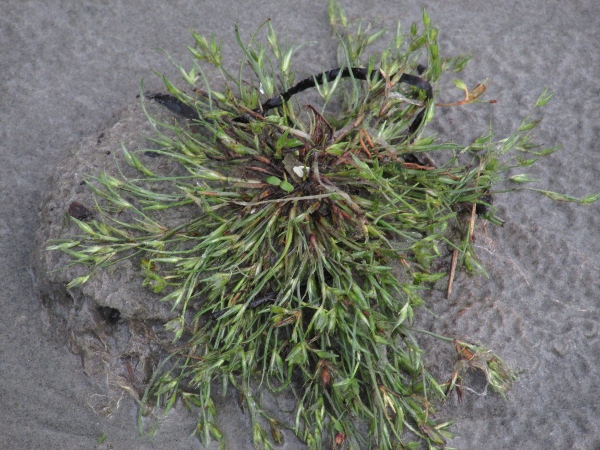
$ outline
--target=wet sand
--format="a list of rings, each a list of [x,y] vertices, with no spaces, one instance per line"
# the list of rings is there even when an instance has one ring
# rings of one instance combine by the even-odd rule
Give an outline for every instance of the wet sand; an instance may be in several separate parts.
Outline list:
[[[236,21],[246,38],[268,17],[277,31],[299,42],[317,41],[321,44],[304,46],[295,65],[298,79],[335,66],[336,46],[329,29],[326,2],[234,2],[151,1],[143,5],[120,1],[94,2],[86,0],[51,2],[6,0],[0,6],[0,148],[0,247],[2,286],[0,293],[0,449],[163,449],[203,448],[190,435],[194,420],[183,412],[171,413],[153,438],[137,436],[134,403],[124,396],[120,408],[108,417],[96,415],[89,405],[97,394],[82,370],[80,362],[64,345],[50,341],[39,299],[34,294],[30,264],[41,198],[49,186],[46,180],[71,146],[87,135],[100,134],[115,113],[137,95],[142,77],[148,90],[162,87],[152,69],[177,77],[160,47],[176,61],[189,62],[186,46],[193,44],[187,28],[222,38],[226,62],[232,66],[240,56],[232,31]],[[496,203],[507,224],[502,228],[489,227],[477,235],[480,254],[491,278],[458,277],[450,300],[434,293],[428,306],[443,319],[429,322],[433,330],[486,344],[500,354],[513,367],[524,371],[506,400],[469,393],[461,406],[451,400],[440,414],[457,419],[455,447],[463,449],[600,449],[600,401],[596,381],[600,376],[600,234],[598,228],[600,204],[585,206],[554,202],[528,191],[497,198]],[[348,1],[343,4],[350,19],[362,17],[393,30],[398,19],[407,31],[411,22],[419,22],[424,5],[438,29],[441,53],[448,56],[472,50],[473,60],[461,76],[470,87],[488,77],[494,80],[486,97],[500,102],[439,111],[431,128],[444,138],[467,144],[471,138],[485,132],[491,121],[497,136],[505,136],[524,118],[545,86],[556,94],[544,113],[538,136],[548,146],[561,145],[563,150],[539,161],[531,171],[541,180],[535,187],[561,191],[577,196],[600,191],[600,49],[600,4],[594,1],[566,2],[545,1],[480,3],[466,0],[439,4],[375,0],[371,2]],[[228,448],[251,448],[248,419],[241,414],[233,400],[220,416],[228,431]],[[445,350],[440,343],[432,343],[432,353]],[[432,360],[433,369],[448,370]],[[302,448],[290,441],[285,448]],[[460,96],[457,90],[445,94]]]

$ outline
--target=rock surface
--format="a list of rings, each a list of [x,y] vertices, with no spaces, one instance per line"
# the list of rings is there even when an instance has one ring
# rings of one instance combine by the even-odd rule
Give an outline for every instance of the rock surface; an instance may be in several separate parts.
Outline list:
[[[55,240],[80,235],[81,231],[68,215],[87,221],[96,215],[94,194],[85,181],[102,173],[118,177],[137,177],[137,172],[126,163],[123,157],[122,145],[129,151],[149,148],[152,144],[147,138],[153,136],[155,132],[138,99],[116,114],[106,130],[98,135],[88,137],[72,148],[69,156],[57,167],[40,211],[40,227],[36,236],[36,250],[33,261],[37,292],[45,307],[46,326],[54,338],[68,344],[70,350],[81,357],[84,370],[106,397],[94,407],[98,412],[110,413],[124,390],[138,400],[169,340],[163,328],[164,323],[176,315],[167,304],[159,302],[160,296],[141,286],[143,279],[137,258],[127,259],[105,268],[96,268],[87,283],[68,289],[67,285],[72,279],[88,274],[88,268],[80,265],[70,266],[71,256],[59,250],[48,251],[47,247]],[[144,100],[149,112],[159,120],[173,121],[173,116],[151,101]],[[141,153],[140,157],[149,168],[165,163],[150,153]]]

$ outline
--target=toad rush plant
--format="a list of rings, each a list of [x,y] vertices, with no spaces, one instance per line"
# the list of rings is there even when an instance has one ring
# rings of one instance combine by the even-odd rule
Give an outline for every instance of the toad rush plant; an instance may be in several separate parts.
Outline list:
[[[502,224],[490,202],[496,184],[509,178],[507,170],[532,164],[537,157],[554,151],[533,146],[529,132],[538,122],[528,116],[513,135],[496,142],[489,132],[468,146],[439,142],[423,133],[435,114],[438,81],[443,72],[462,70],[469,57],[440,58],[436,31],[425,11],[421,31],[413,24],[406,39],[399,28],[385,51],[364,56],[365,50],[384,33],[359,24],[351,33],[340,5],[329,2],[330,22],[339,37],[339,69],[329,70],[295,83],[292,62],[297,46],[282,46],[269,21],[261,27],[267,38],[263,44],[255,35],[244,45],[236,27],[235,35],[246,57],[236,75],[224,68],[220,43],[192,32],[194,64],[190,71],[178,66],[189,89],[180,89],[163,77],[168,93],[150,96],[185,117],[174,124],[157,123],[156,153],[180,166],[179,175],[154,173],[137,154],[123,149],[126,162],[141,173],[138,179],[120,179],[102,174],[87,180],[97,197],[97,220],[72,218],[83,234],[54,242],[50,249],[67,251],[75,264],[88,264],[91,272],[70,282],[71,289],[93,277],[93,268],[117,263],[121,258],[138,257],[147,287],[161,293],[179,315],[165,326],[173,335],[172,351],[157,368],[142,401],[157,401],[167,412],[178,400],[198,412],[197,434],[204,442],[221,438],[213,395],[215,383],[236,389],[251,418],[255,447],[270,448],[283,440],[282,428],[289,428],[313,450],[324,447],[353,448],[443,448],[451,423],[436,421],[434,407],[455,388],[460,394],[462,373],[470,369],[482,370],[492,390],[503,394],[516,377],[504,363],[487,349],[454,339],[458,361],[450,381],[441,384],[424,367],[418,334],[411,324],[424,293],[447,274],[433,269],[443,246],[453,253],[456,267],[483,272],[475,257],[471,234],[478,215],[495,224]],[[290,420],[262,406],[261,391],[291,392],[297,402]],[[476,102],[487,87],[482,83],[469,92],[463,81],[454,81],[466,94],[455,106]],[[296,94],[311,88],[319,94],[317,104],[298,105]],[[219,71],[225,84],[219,90],[209,86],[206,64]],[[598,195],[580,199],[541,190],[555,199],[591,203]],[[189,218],[174,225],[168,221],[169,211]],[[543,92],[535,107],[543,106],[551,96]],[[429,156],[435,153],[445,162],[438,167]],[[526,182],[526,174],[511,179]]]

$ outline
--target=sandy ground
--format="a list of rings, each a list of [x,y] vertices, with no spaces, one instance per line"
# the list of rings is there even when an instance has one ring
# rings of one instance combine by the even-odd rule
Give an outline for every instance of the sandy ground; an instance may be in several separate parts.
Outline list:
[[[300,78],[335,65],[335,45],[329,30],[326,1],[237,2],[233,0],[146,2],[72,0],[54,1],[3,0],[0,6],[0,279],[0,449],[183,449],[202,448],[196,440],[188,437],[192,421],[184,413],[169,416],[154,438],[137,436],[134,404],[126,399],[111,417],[96,416],[88,404],[95,393],[82,371],[80,361],[64,347],[50,342],[43,327],[41,305],[33,292],[30,262],[40,200],[56,162],[67,155],[68,147],[88,135],[101,132],[113,114],[134,98],[144,77],[148,88],[161,87],[152,69],[175,75],[161,48],[178,61],[188,61],[186,46],[192,44],[187,28],[223,38],[226,61],[231,64],[240,56],[232,34],[235,21],[246,37],[267,18],[290,39],[323,43],[304,46],[295,67]],[[435,330],[487,344],[503,355],[509,364],[524,371],[507,400],[470,394],[461,406],[450,402],[441,413],[457,419],[457,437],[451,444],[462,449],[600,449],[600,398],[596,381],[600,376],[600,236],[598,232],[599,203],[586,207],[553,202],[544,197],[525,192],[496,200],[507,225],[479,234],[480,253],[490,273],[490,280],[459,277],[450,301],[434,297],[429,307],[443,318],[432,325]],[[492,124],[499,136],[505,136],[529,110],[545,86],[555,93],[539,132],[540,140],[550,146],[561,145],[563,150],[539,162],[533,171],[541,181],[536,187],[565,191],[578,196],[600,191],[600,45],[600,2],[589,0],[565,2],[545,0],[486,2],[421,2],[376,0],[344,2],[349,18],[363,17],[393,30],[397,19],[407,27],[419,19],[425,6],[440,31],[441,52],[447,55],[473,51],[473,61],[462,76],[470,87],[486,78],[494,78],[488,97],[500,100],[498,104],[470,106],[463,111],[441,111],[433,126],[442,137],[465,143]],[[232,431],[228,448],[250,448],[248,422],[233,403],[221,415]],[[290,442],[286,447],[302,448]]]

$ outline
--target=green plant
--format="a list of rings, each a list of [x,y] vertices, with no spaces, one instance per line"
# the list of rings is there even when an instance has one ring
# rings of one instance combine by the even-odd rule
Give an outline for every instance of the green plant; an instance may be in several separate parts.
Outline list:
[[[416,308],[423,303],[423,292],[448,274],[434,270],[443,246],[455,252],[459,267],[486,273],[476,260],[471,238],[477,211],[492,223],[502,224],[490,203],[495,186],[506,180],[509,169],[534,163],[519,156],[532,152],[536,157],[552,152],[533,146],[529,132],[538,122],[529,116],[513,135],[497,142],[488,133],[467,146],[439,142],[423,133],[436,108],[436,84],[444,71],[462,69],[469,58],[442,59],[438,53],[437,31],[424,11],[422,32],[413,24],[406,43],[399,26],[388,49],[365,58],[365,49],[383,35],[361,27],[350,33],[343,10],[332,0],[329,5],[331,23],[340,38],[340,70],[329,71],[295,84],[291,64],[296,46],[284,47],[267,21],[265,45],[254,36],[245,46],[236,28],[236,37],[246,57],[237,75],[223,67],[220,43],[193,32],[195,62],[192,70],[179,69],[192,90],[188,94],[163,77],[170,95],[154,97],[191,119],[188,124],[156,124],[166,130],[153,140],[161,148],[153,151],[179,164],[184,172],[175,176],[155,173],[135,154],[123,149],[126,162],[141,173],[140,179],[118,179],[102,173],[87,183],[97,195],[100,219],[87,222],[72,218],[84,234],[55,242],[49,249],[69,252],[75,264],[90,264],[91,272],[70,282],[70,289],[88,280],[96,266],[107,266],[137,254],[147,286],[160,294],[181,314],[165,326],[173,333],[174,349],[157,370],[143,400],[157,399],[167,412],[179,400],[198,412],[197,435],[204,440],[221,439],[211,392],[214,381],[236,388],[250,414],[256,448],[269,448],[283,439],[281,427],[289,427],[311,448],[320,448],[327,442],[339,448],[416,448],[425,441],[430,448],[444,447],[450,424],[435,421],[435,404],[457,385],[462,372],[471,368],[483,370],[492,389],[502,394],[516,377],[499,358],[480,346],[455,341],[459,361],[449,383],[439,383],[424,367],[417,331],[411,325]],[[296,396],[295,422],[288,424],[261,406],[259,391],[266,388],[276,393],[289,388]],[[306,87],[316,87],[323,104],[299,109],[289,97]],[[218,68],[226,85],[221,90],[210,87],[201,62]],[[485,83],[469,92],[463,81],[454,82],[466,95],[455,106],[479,101]],[[171,225],[164,212],[185,210],[192,219]],[[541,190],[554,199],[593,203],[600,195],[578,199]],[[438,167],[423,154],[436,152],[447,161]],[[544,92],[535,106],[543,106],[551,97]],[[246,82],[246,69],[250,68],[256,81]],[[527,175],[511,176],[512,181],[528,181]]]

